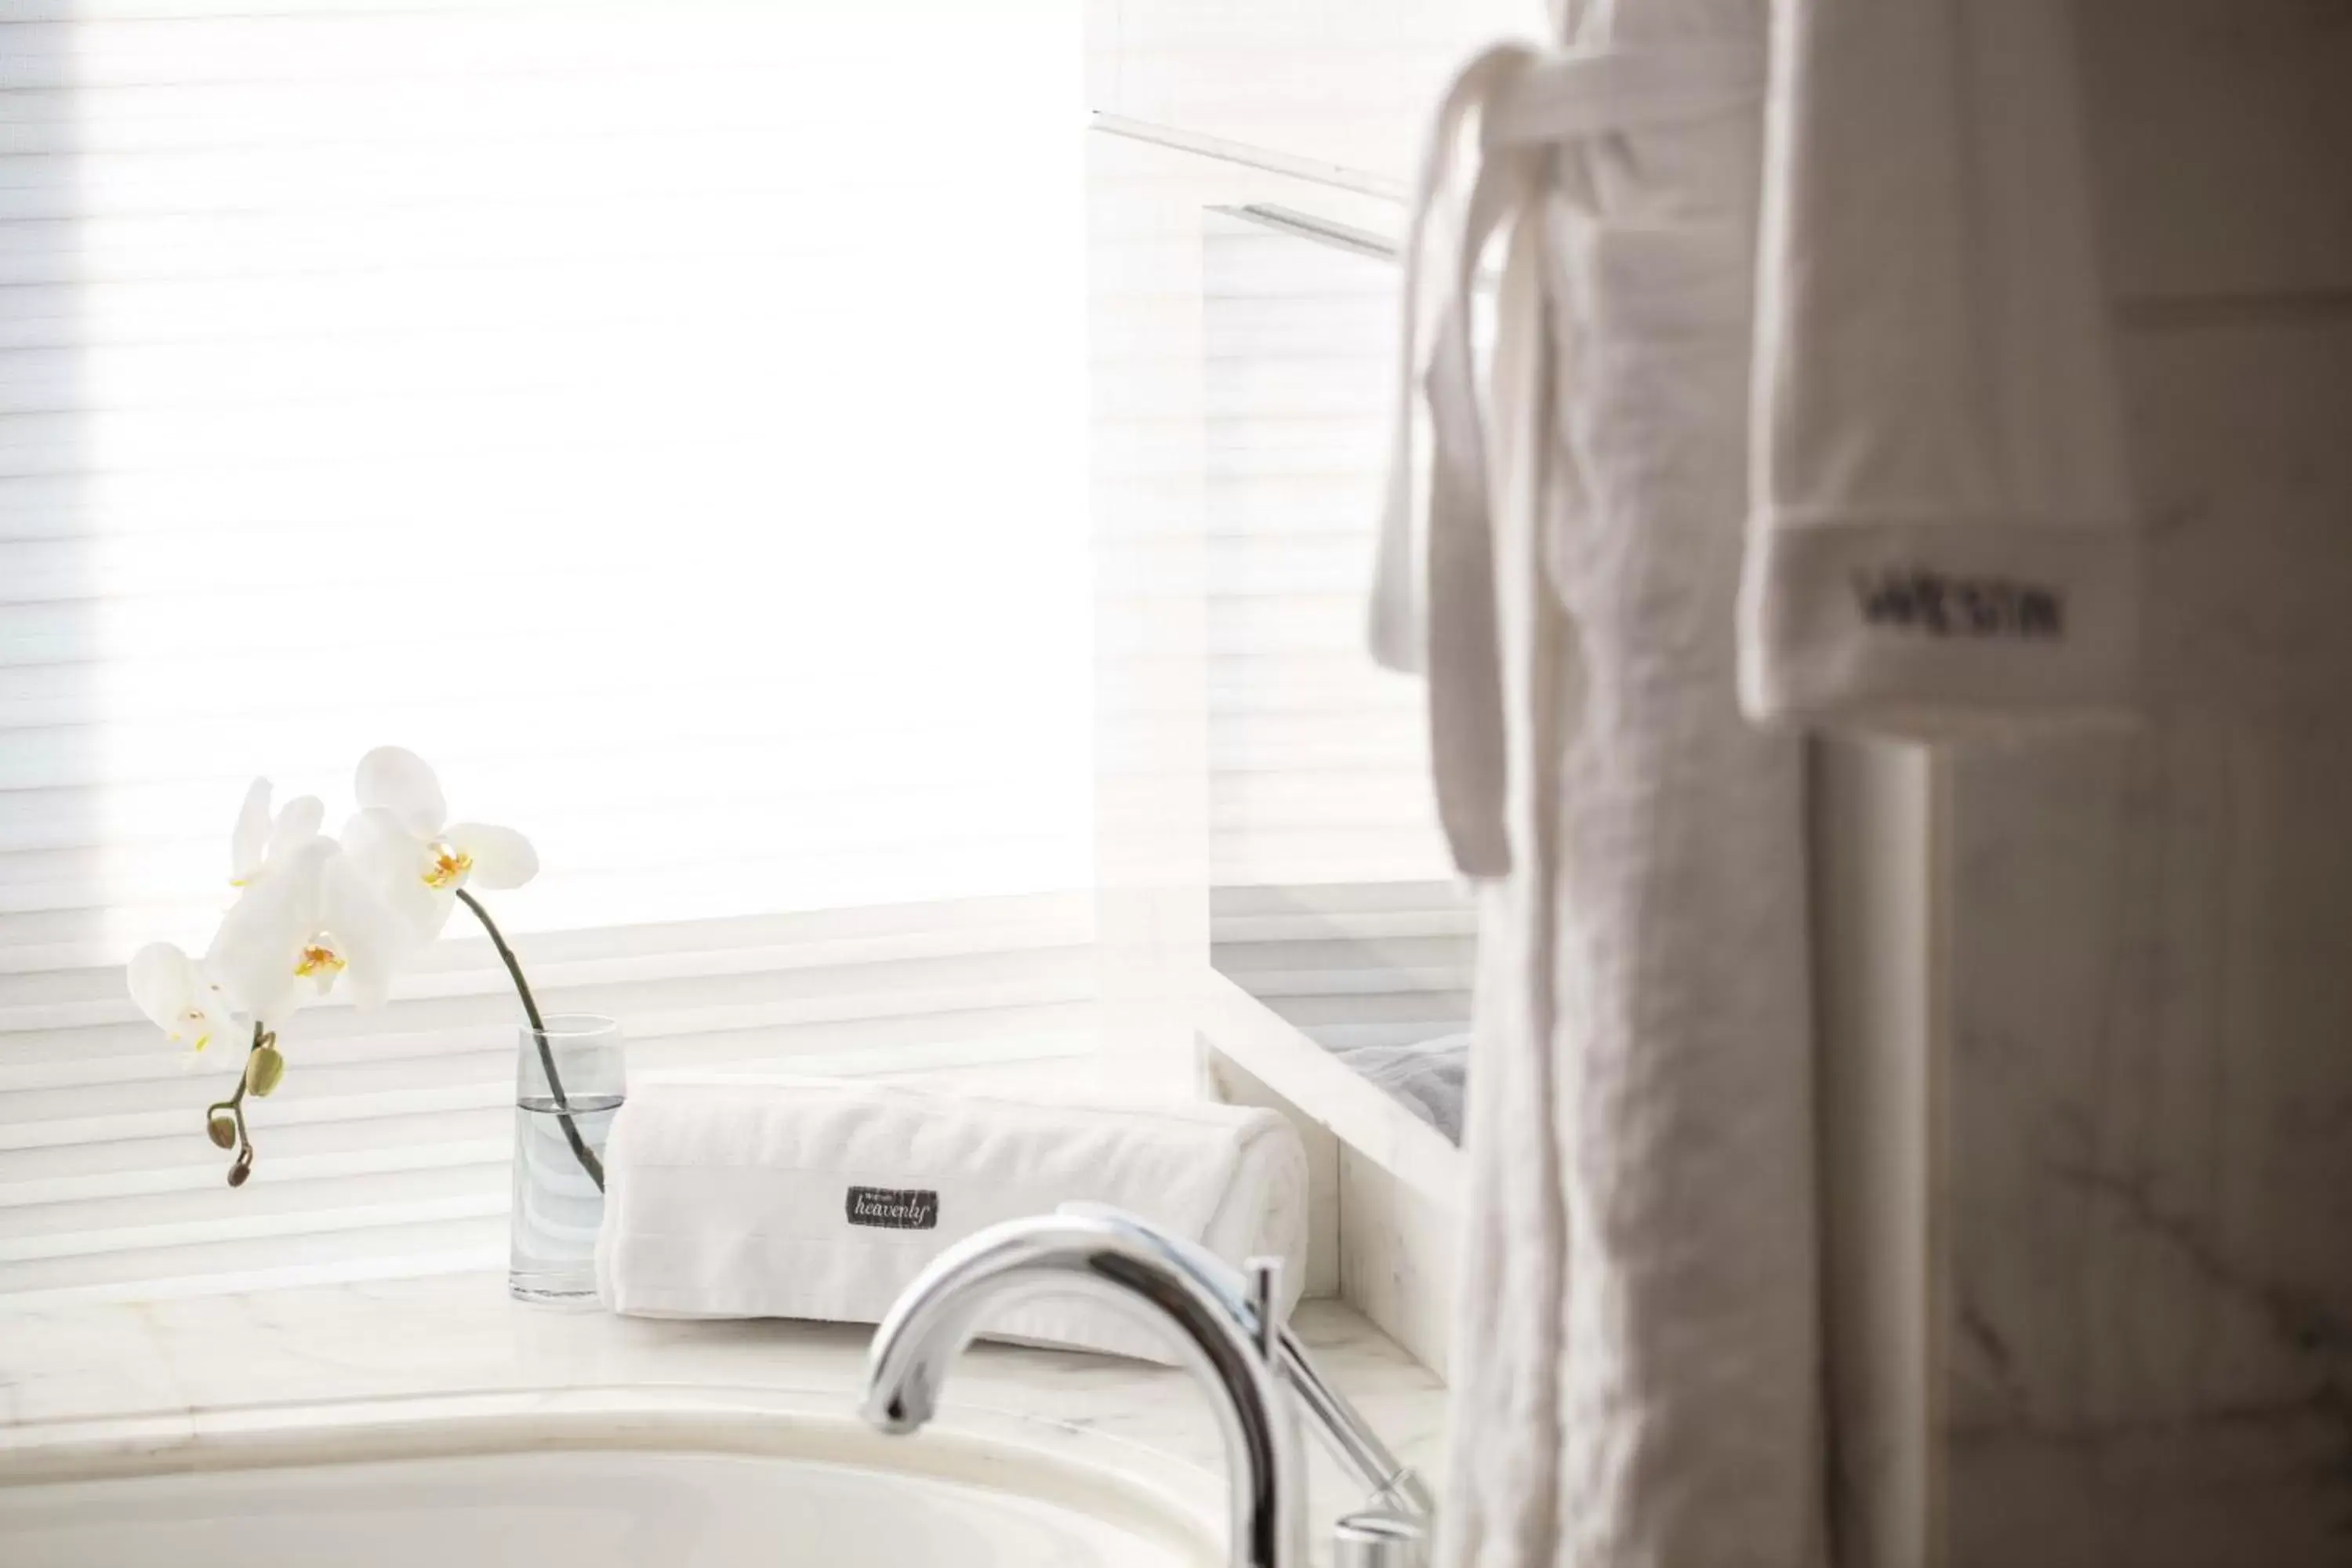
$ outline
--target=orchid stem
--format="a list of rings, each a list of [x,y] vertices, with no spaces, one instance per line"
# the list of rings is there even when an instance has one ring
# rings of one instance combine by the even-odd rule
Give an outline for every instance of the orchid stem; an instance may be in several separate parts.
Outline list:
[[[559,1124],[576,1160],[601,1193],[605,1187],[604,1171],[598,1157],[586,1144],[575,1122],[546,1036],[543,1019],[519,961],[485,907],[461,886],[455,896],[469,909],[486,931],[511,978],[527,1016],[539,1058],[557,1110]]]
[[[236,1154],[227,1178],[230,1187],[241,1186],[250,1174],[254,1160],[254,1152],[242,1108],[250,1086],[250,1065],[253,1056],[276,1038],[262,1020],[257,1019],[246,1065],[240,1071],[236,1087],[229,1098],[205,1108],[208,1126],[218,1113],[226,1112],[233,1122],[236,1142]]]

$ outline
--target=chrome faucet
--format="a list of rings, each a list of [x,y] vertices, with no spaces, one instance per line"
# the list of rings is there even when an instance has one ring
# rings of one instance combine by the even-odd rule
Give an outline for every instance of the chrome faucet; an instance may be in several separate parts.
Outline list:
[[[1431,1511],[1428,1493],[1319,1373],[1302,1343],[1276,1323],[1279,1262],[1255,1259],[1240,1273],[1204,1250],[1114,1210],[1076,1206],[1057,1214],[1006,1222],[974,1235],[941,1255],[903,1292],[876,1332],[869,1357],[864,1415],[887,1433],[911,1433],[931,1419],[948,1367],[970,1342],[985,1316],[1020,1299],[1076,1293],[1095,1296],[1168,1327],[1183,1362],[1211,1388],[1230,1471],[1230,1563],[1234,1568],[1305,1568],[1303,1507],[1306,1471],[1297,1445],[1292,1397],[1341,1459],[1373,1489],[1377,1517],[1394,1524],[1406,1547],[1379,1561],[1403,1568],[1418,1561],[1418,1536]]]

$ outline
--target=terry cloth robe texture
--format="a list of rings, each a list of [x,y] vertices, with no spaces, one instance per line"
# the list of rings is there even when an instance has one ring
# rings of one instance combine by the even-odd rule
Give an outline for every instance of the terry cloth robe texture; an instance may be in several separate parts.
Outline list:
[[[1438,802],[1458,866],[1478,882],[1482,941],[1466,1141],[1473,1176],[1455,1348],[1454,1437],[1440,1552],[1452,1568],[1806,1568],[1820,1559],[1821,1467],[1807,937],[1800,742],[1747,724],[1737,704],[1735,614],[1747,497],[1755,232],[1769,29],[1765,0],[1654,0],[1575,8],[1553,49],[1498,47],[1466,66],[1442,108],[1409,244],[1407,386],[1373,618],[1376,651],[1428,675]],[[1482,254],[1501,251],[1490,361],[1473,352]]]

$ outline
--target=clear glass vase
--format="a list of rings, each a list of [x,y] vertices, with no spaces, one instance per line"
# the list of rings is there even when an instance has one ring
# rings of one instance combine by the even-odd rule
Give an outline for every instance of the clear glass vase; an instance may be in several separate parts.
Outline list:
[[[587,1305],[595,1301],[594,1249],[604,1207],[603,1153],[609,1130],[625,1095],[621,1027],[612,1019],[588,1015],[550,1015],[541,1027],[520,1030],[510,1238],[510,1292],[518,1300]]]

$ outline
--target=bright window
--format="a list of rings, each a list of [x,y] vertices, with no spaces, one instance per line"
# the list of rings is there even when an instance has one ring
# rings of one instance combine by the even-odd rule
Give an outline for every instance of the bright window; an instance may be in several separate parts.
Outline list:
[[[499,906],[552,1004],[620,1016],[642,1066],[769,1059],[864,1071],[1086,1049],[1091,990],[1090,587],[1085,493],[1082,128],[1076,3],[405,4],[90,0],[0,26],[0,1297],[405,1270],[495,1260],[502,1237],[514,1010],[484,944],[458,930],[383,1013],[316,1008],[288,1032],[289,1083],[256,1117],[270,1142],[254,1184],[232,1194],[201,1129],[206,1091],[128,1006],[120,963],[152,937],[201,944],[222,899],[227,827],[247,776],[348,804],[350,764],[380,742],[432,758],[461,813],[526,828],[548,871]]]

